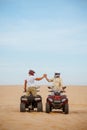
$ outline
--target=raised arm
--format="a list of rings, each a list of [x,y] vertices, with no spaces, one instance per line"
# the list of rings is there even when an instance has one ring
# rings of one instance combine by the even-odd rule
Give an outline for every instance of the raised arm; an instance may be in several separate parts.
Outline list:
[[[44,76],[36,78],[34,79],[38,81],[41,80],[45,77],[44,75],[46,74],[44,74],[42,75]]]
[[[53,80],[48,78],[46,73],[44,76],[47,81],[49,82],[53,82]]]

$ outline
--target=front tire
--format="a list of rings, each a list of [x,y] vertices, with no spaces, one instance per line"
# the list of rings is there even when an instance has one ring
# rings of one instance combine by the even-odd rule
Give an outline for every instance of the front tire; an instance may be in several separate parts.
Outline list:
[[[46,103],[46,113],[49,113],[50,111],[50,107],[49,103]]]
[[[43,106],[42,102],[38,102],[37,105],[37,112],[43,112]]]

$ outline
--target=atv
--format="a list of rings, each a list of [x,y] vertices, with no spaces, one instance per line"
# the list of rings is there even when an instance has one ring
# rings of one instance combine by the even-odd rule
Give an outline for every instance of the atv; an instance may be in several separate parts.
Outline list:
[[[30,113],[30,111],[34,111],[34,109],[37,109],[37,112],[42,112],[43,110],[42,97],[39,95],[33,96],[31,92],[29,96],[23,95],[22,97],[21,95],[20,102],[20,112],[25,112],[27,109]],[[38,91],[38,90],[37,89],[37,91]]]
[[[64,112],[62,113],[68,114],[69,112],[69,107],[68,100],[67,96],[62,94],[62,93],[66,91],[63,89],[67,88],[65,87],[64,86],[62,90],[56,90],[58,91],[52,90],[52,88],[53,87],[49,87],[47,88],[51,89],[51,91],[48,91],[52,93],[50,96],[49,94],[46,100],[46,113],[50,113],[53,109],[60,109]]]

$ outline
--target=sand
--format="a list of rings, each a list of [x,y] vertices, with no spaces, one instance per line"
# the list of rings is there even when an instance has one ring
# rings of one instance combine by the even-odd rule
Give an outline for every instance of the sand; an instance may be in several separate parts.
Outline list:
[[[68,86],[66,90],[66,93],[69,99],[69,114],[67,115],[63,113],[60,111],[53,111],[50,113],[45,113],[45,104],[46,98],[49,93],[48,92],[47,86],[42,86],[41,85],[39,94],[42,95],[43,101],[43,107],[44,111],[42,112],[35,112],[37,111],[31,112],[27,112],[21,113],[20,110],[20,96],[23,95],[23,86],[15,86],[12,85],[8,86],[0,86],[0,130],[87,130],[87,86]]]

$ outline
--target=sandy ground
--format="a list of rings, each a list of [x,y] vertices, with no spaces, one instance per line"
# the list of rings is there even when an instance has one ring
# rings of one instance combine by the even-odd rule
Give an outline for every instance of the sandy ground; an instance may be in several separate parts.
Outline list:
[[[49,114],[45,113],[45,104],[46,98],[48,94],[48,90],[46,86],[41,86],[40,91],[39,93],[41,94],[43,99],[43,103],[44,111],[39,113],[35,111],[36,112],[27,112],[21,113],[20,110],[20,96],[23,95],[23,86],[0,86],[0,130],[87,130],[87,86],[81,86],[77,87],[75,86],[71,86],[67,87],[66,91],[67,91],[66,93],[69,99],[69,111],[70,111],[68,115],[63,114],[61,111],[53,111]]]

